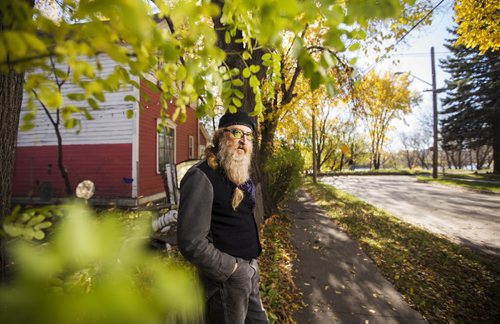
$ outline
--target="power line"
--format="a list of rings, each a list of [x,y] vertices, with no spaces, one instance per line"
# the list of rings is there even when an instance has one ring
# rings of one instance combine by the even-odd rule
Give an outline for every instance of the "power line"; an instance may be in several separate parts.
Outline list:
[[[409,52],[410,53],[397,53],[392,55],[395,56],[429,56],[429,53],[427,52],[417,52],[413,53]],[[452,52],[450,51],[446,51],[444,52],[435,52],[435,55],[445,55],[452,54]]]
[[[395,43],[394,47],[398,45],[408,34],[412,31],[423,21],[438,7],[446,0],[442,0],[435,6],[423,17],[409,30]]]
[[[422,18],[409,30],[399,39],[396,42],[393,46],[394,48],[399,43],[412,31],[423,21],[436,9],[445,1],[443,0],[442,0],[436,5]],[[386,52],[384,55],[377,57],[375,61],[362,75],[362,77],[365,75],[375,67],[379,62],[383,60],[383,56],[387,54]]]

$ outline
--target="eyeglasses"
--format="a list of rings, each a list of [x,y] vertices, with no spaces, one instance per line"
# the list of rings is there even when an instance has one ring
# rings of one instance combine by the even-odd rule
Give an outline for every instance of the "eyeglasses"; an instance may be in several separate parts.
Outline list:
[[[224,132],[230,132],[234,138],[239,139],[243,138],[243,136],[247,136],[245,137],[250,141],[254,140],[254,136],[252,132],[243,132],[242,130],[236,129],[224,129]]]

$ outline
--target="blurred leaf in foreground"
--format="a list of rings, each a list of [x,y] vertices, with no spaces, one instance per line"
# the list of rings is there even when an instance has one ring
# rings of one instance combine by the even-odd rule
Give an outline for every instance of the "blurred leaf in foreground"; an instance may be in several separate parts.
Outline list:
[[[117,217],[96,218],[88,207],[77,204],[63,206],[65,215],[48,242],[42,244],[17,240],[12,243],[9,250],[14,260],[15,275],[12,281],[0,289],[0,302],[3,308],[0,317],[0,323],[161,323],[190,320],[198,318],[202,311],[202,296],[193,272],[176,264],[166,258],[147,250],[149,222],[141,222],[132,227],[126,225]]]

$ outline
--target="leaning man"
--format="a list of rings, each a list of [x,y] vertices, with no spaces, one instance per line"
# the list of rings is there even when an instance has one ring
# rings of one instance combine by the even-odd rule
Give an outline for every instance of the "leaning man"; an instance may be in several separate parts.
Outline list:
[[[181,182],[181,190],[178,219],[178,246],[183,256],[198,268],[201,282],[205,291],[206,303],[205,323],[228,324],[251,323],[268,323],[266,313],[263,308],[258,288],[259,270],[256,259],[261,251],[257,227],[253,214],[255,203],[255,187],[249,176],[252,156],[253,141],[256,131],[256,125],[246,112],[239,111],[233,114],[228,112],[220,118],[219,127],[213,136],[212,146],[207,148],[204,160],[188,170]]]

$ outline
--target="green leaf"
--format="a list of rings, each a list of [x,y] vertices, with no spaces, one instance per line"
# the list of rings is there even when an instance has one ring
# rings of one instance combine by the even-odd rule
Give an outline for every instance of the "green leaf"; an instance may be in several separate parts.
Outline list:
[[[85,95],[81,93],[71,93],[67,94],[68,99],[75,101],[80,101],[85,100]]]
[[[67,105],[61,109],[61,115],[63,119],[70,119],[72,114],[79,112],[80,110],[79,108],[73,105]]]
[[[360,46],[359,43],[354,43],[349,47],[349,51],[354,51],[358,50]]]
[[[225,42],[226,44],[230,44],[231,42],[231,36],[228,30],[227,32],[226,30],[225,35]]]
[[[55,69],[55,71],[54,71],[56,76],[60,79],[66,79],[68,76],[68,74],[64,71],[60,69]]]
[[[260,71],[260,66],[256,65],[251,65],[249,68],[252,73],[254,74]]]
[[[176,72],[176,80],[179,81],[185,80],[187,73],[186,69],[183,65],[179,65]]]
[[[12,58],[17,58],[21,57],[25,55],[27,51],[27,47],[25,42],[21,39],[20,34],[19,32],[9,31],[4,31],[3,34],[6,47],[8,49],[9,55]]]
[[[259,81],[255,75],[252,75],[249,80],[249,83],[252,88],[254,88],[259,87],[260,83]]]
[[[57,88],[56,86],[51,84],[52,85],[43,85],[39,88],[38,97],[42,104],[43,103],[46,107],[51,108],[57,108],[61,107],[63,103],[63,99],[61,94]]]
[[[132,95],[127,95],[124,97],[124,101],[129,102],[135,102],[136,100],[136,98]]]
[[[40,214],[31,218],[27,224],[25,225],[28,227],[33,227],[33,226],[42,222],[45,220],[45,216]]]
[[[231,80],[232,85],[236,87],[240,87],[244,85],[243,81],[239,79],[235,79]]]
[[[262,55],[262,60],[265,61],[271,60],[271,56],[272,57],[270,53],[266,53]]]
[[[321,74],[319,73],[313,73],[313,74],[310,81],[311,90],[315,90],[318,89],[321,83]]]
[[[238,68],[234,68],[229,71],[231,76],[231,77],[235,77],[239,75],[240,74],[240,70]]]
[[[38,240],[41,240],[45,238],[45,233],[43,231],[39,230],[35,230],[33,233],[33,237]]]
[[[237,97],[241,99],[245,98],[244,97],[244,96],[243,92],[238,89],[233,89],[233,94]]]
[[[99,108],[99,107],[95,99],[91,98],[88,98],[87,101],[90,106],[93,110],[98,110]]]
[[[244,69],[242,74],[244,78],[249,78],[251,74],[250,70],[248,67]]]
[[[334,29],[336,30],[330,30],[326,35],[325,44],[332,47],[339,52],[340,52],[344,51],[345,47],[345,46],[341,39],[342,32],[340,30]]]
[[[27,131],[28,131],[34,128],[35,126],[35,124],[31,123],[22,123],[24,124],[20,126],[20,130],[24,132]]]
[[[235,106],[238,107],[238,108],[242,106],[242,103],[240,99],[236,97],[232,97],[232,101]]]
[[[69,129],[73,129],[78,123],[78,121],[76,119],[72,118],[70,119],[65,120],[64,125],[65,128]]]
[[[35,119],[36,115],[34,112],[28,112],[23,115],[22,120],[25,122],[30,122]]]
[[[245,51],[242,53],[242,57],[244,60],[248,60],[252,58],[251,54],[247,51]]]
[[[46,46],[39,38],[32,34],[31,33],[23,32],[21,34],[23,38],[27,44],[30,48],[39,52],[45,52],[46,50]]]
[[[94,117],[92,116],[87,108],[80,108],[80,111],[83,112],[86,119],[87,120],[94,120]]]
[[[129,109],[126,111],[126,115],[127,119],[131,119],[133,117],[134,113],[135,112],[131,109]]]

